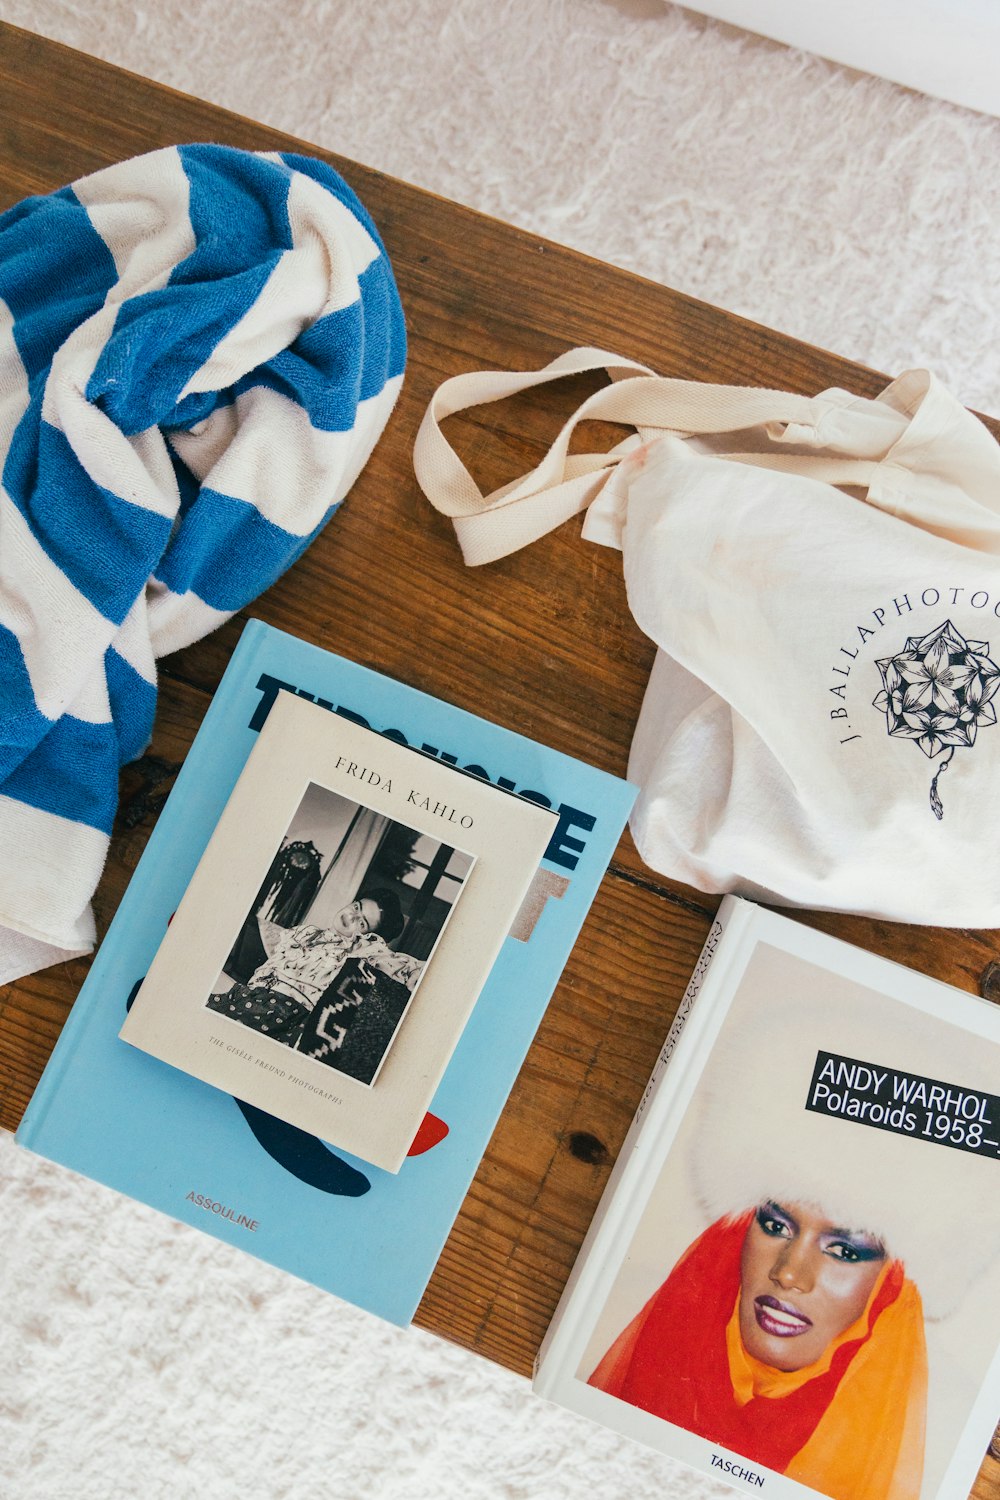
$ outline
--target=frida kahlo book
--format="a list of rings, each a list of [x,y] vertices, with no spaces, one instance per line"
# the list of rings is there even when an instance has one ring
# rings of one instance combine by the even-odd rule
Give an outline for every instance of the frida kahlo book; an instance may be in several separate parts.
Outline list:
[[[535,1390],[744,1491],[861,1500],[965,1500],[986,1450],[1000,1404],[1000,1010],[976,998],[733,897],[725,898],[540,1352]]]
[[[248,622],[16,1135],[22,1145],[262,1258],[402,1326],[410,1321],[624,826],[636,790],[618,778],[263,624]],[[530,893],[507,934],[458,1038],[399,1172],[389,1172],[127,1043],[118,1034],[275,702],[287,693],[317,704],[320,710],[459,770],[554,812],[553,827]],[[289,928],[306,923],[322,879],[322,856],[305,824],[300,835],[290,823],[281,850],[259,884],[263,919]],[[233,962],[249,978],[265,957],[251,933]]]
[[[386,1171],[399,1172],[467,1018],[528,893],[558,820],[552,812],[284,691],[279,694],[120,1031],[126,1041]],[[287,858],[298,871],[307,852],[315,875],[300,921],[273,888],[276,865]]]

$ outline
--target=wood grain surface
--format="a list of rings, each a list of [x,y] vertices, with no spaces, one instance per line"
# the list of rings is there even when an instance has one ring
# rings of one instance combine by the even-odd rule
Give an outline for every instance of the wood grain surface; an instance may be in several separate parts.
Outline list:
[[[253,149],[305,149],[331,162],[351,183],[376,218],[393,262],[407,316],[411,351],[403,395],[385,435],[342,510],[303,558],[251,611],[261,619],[621,775],[653,652],[628,613],[617,553],[580,543],[578,522],[486,570],[464,569],[450,525],[425,504],[411,472],[412,443],[426,403],[441,379],[473,368],[536,368],[573,343],[597,345],[629,355],[671,375],[816,392],[834,383],[872,396],[885,377],[286,137],[13,28],[0,25],[0,209],[131,155],[182,141],[210,140]],[[417,1322],[526,1375],[706,934],[717,900],[657,877],[642,864],[625,835],[426,1292]],[[94,904],[104,933],[240,632],[242,616],[209,638],[163,662],[156,730],[149,753],[123,773],[121,806],[109,862]],[[80,959],[0,990],[0,1125],[15,1127],[88,969]],[[448,431],[483,486],[492,488],[536,462],[565,417],[594,384],[578,379],[453,421]],[[1000,933],[930,930],[844,916],[799,914],[802,920],[976,993],[1000,990]],[[973,1492],[981,1500],[1000,1500],[1000,1464],[987,1459]],[[585,444],[618,440],[620,430],[591,431]]]

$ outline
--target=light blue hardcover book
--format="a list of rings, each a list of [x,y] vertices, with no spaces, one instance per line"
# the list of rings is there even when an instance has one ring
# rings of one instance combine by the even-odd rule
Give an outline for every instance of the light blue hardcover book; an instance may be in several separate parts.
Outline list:
[[[588,765],[253,620],[245,630],[17,1133],[18,1143],[250,1252],[401,1326],[409,1323],[623,829],[636,788]],[[430,1112],[398,1174],[381,1171],[130,1046],[118,1036],[127,1011],[249,755],[269,709],[281,689],[290,691],[558,812],[558,821],[543,860],[542,900],[527,927],[507,937],[436,1090]]]

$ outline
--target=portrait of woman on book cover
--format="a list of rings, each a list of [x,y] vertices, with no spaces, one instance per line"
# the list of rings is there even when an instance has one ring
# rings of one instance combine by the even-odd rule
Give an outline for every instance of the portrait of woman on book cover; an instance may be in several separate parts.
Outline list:
[[[916,1500],[935,1491],[938,1475],[924,1491],[929,1400],[928,1334],[946,1329],[961,1300],[1000,1249],[995,1210],[980,1211],[992,1177],[988,1160],[804,1109],[817,1050],[832,1042],[824,1007],[799,998],[794,1005],[771,999],[771,1014],[733,1008],[731,1034],[720,1036],[633,1246],[619,1274],[619,1310],[591,1342],[580,1376],[588,1385],[835,1500]],[[902,1036],[864,1016],[864,1030],[850,1035],[851,1014],[840,995],[833,1040],[855,1057],[904,1058]],[[682,1213],[688,1199],[687,1242],[660,1264],[659,1284],[628,1317],[640,1277],[655,1276],[658,1244]],[[968,1346],[962,1334],[936,1361],[937,1389],[969,1379],[951,1360]],[[943,1453],[940,1430],[935,1440],[935,1471]]]

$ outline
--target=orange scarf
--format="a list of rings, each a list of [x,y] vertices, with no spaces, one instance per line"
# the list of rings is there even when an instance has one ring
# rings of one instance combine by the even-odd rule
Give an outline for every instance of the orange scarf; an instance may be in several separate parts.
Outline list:
[[[783,1373],[747,1356],[739,1336],[738,1309],[741,1249],[752,1214],[713,1224],[686,1252],[666,1282],[613,1344],[590,1377],[588,1383],[837,1500],[917,1500],[921,1484],[927,1374],[920,1298],[897,1261],[885,1265],[858,1320],[836,1338],[818,1361],[803,1370]]]

